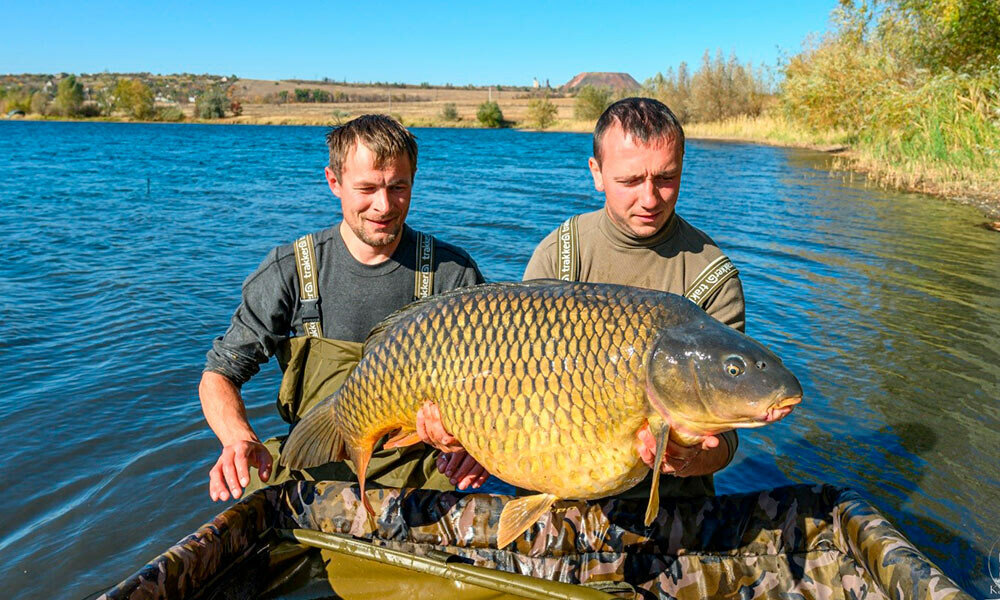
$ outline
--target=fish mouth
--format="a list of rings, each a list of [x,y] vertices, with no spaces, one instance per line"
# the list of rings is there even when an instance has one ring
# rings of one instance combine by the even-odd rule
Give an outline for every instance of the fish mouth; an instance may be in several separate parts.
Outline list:
[[[785,398],[771,405],[768,409],[765,415],[762,416],[760,420],[764,423],[772,423],[782,419],[792,412],[793,408],[802,401],[802,396],[798,395]]]

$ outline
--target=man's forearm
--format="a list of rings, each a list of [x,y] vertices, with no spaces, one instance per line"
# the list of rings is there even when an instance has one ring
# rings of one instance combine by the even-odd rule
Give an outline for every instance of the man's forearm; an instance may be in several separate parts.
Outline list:
[[[244,404],[238,387],[225,376],[207,370],[203,374],[199,387],[199,395],[204,415],[210,427],[224,446],[243,440],[259,441],[247,418]]]

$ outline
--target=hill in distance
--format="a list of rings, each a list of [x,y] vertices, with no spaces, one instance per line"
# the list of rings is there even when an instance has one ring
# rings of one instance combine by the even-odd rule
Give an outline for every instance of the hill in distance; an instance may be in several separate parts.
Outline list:
[[[639,89],[640,85],[632,76],[627,73],[599,72],[581,72],[560,88],[565,92],[574,92],[583,86],[602,87],[609,88],[618,91],[630,91]]]

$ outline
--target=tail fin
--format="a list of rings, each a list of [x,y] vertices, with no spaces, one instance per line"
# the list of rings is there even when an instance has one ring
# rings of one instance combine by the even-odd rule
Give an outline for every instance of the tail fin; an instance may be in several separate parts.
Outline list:
[[[334,420],[334,402],[338,395],[335,394],[310,410],[294,427],[280,454],[280,462],[290,468],[298,470],[348,458],[347,446],[340,428]]]
[[[354,462],[359,479],[361,499],[366,510],[371,515],[376,514],[365,493],[366,470],[371,457],[374,444],[374,440],[367,440],[359,445],[350,443],[334,418],[335,401],[339,396],[335,393],[312,409],[297,423],[285,444],[279,459],[280,463],[292,469],[299,470],[349,458]]]

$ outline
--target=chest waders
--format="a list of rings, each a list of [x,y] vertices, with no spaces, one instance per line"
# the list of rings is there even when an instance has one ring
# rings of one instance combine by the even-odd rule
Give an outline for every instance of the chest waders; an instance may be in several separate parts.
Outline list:
[[[361,359],[363,343],[328,338],[323,335],[318,280],[318,268],[312,234],[295,240],[294,248],[300,296],[303,335],[289,338],[279,345],[276,355],[283,372],[277,400],[278,412],[285,421],[293,425],[314,406],[340,388]],[[435,468],[436,451],[423,444],[383,451],[379,443],[367,469],[368,480],[390,487],[421,487],[446,490],[454,489],[454,485]],[[356,477],[348,463],[334,462],[295,473],[276,463],[280,448],[287,436],[267,440],[264,444],[275,459],[272,475],[266,485],[273,485],[291,479],[354,481]],[[433,294],[435,264],[433,237],[417,232],[413,301]],[[262,487],[255,472],[249,490]]]
[[[723,255],[713,261],[701,271],[691,284],[687,285],[683,295],[704,310],[708,301],[716,294],[729,279],[737,275],[738,271],[730,260]],[[578,216],[572,216],[559,226],[556,248],[558,271],[558,279],[565,281],[579,281],[580,273],[580,243],[577,224]],[[710,475],[660,479],[660,496],[691,497],[714,496],[714,478]],[[641,483],[617,495],[618,498],[633,499],[649,498],[651,477],[647,476]]]
[[[713,261],[703,269],[691,284],[687,286],[683,295],[703,309],[706,308],[707,301],[713,297],[729,279],[737,275],[738,271],[731,261],[723,255]],[[578,281],[580,270],[580,245],[577,223],[578,217],[574,216],[561,224],[558,231],[558,240],[556,246],[558,262],[558,279],[565,281]]]

